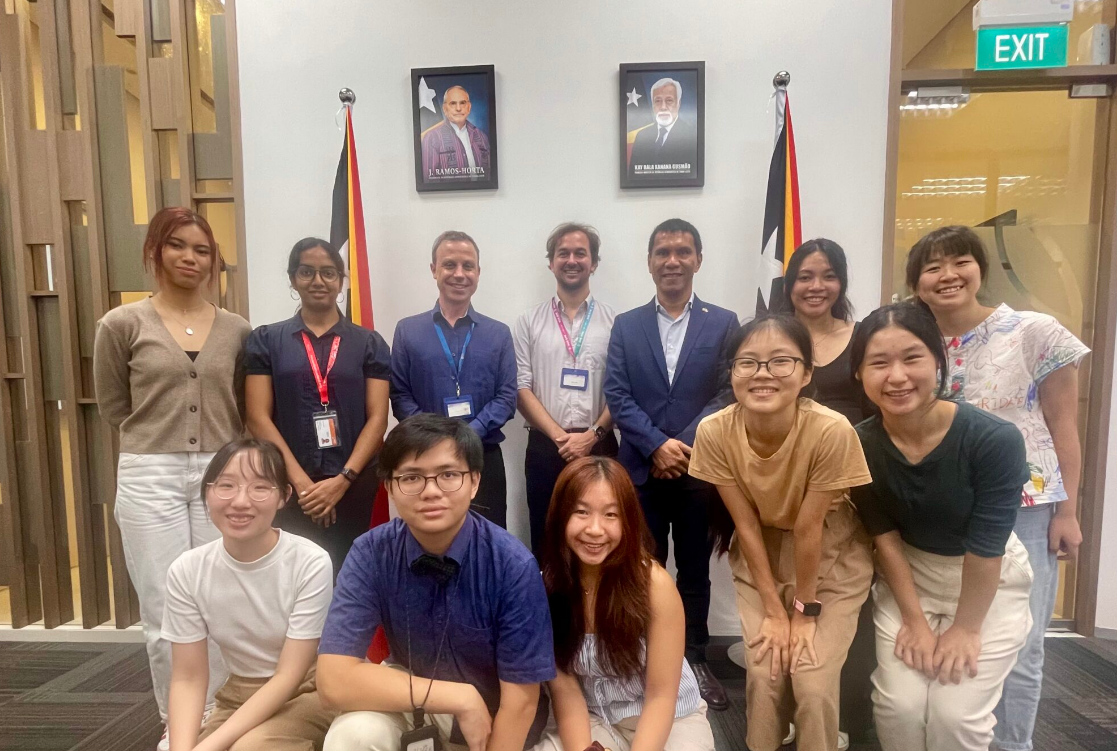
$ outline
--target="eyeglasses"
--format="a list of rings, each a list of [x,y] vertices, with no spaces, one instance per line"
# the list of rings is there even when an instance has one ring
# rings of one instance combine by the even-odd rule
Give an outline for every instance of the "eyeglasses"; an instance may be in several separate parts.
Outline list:
[[[296,277],[301,280],[306,281],[312,281],[316,275],[320,276],[323,281],[327,283],[331,283],[337,281],[340,277],[340,273],[336,267],[329,266],[318,268],[306,265],[299,265],[296,270]]]
[[[406,474],[393,477],[399,489],[403,494],[415,496],[421,494],[425,489],[428,481],[434,480],[437,487],[444,492],[453,492],[459,490],[463,485],[466,472],[455,470],[446,470],[430,477],[417,474]]]
[[[761,361],[751,358],[735,358],[732,363],[732,376],[739,378],[751,378],[757,374],[761,366],[765,367],[772,376],[779,378],[788,377],[795,371],[796,364],[804,362],[802,358],[787,356],[779,356],[766,361]]]
[[[241,488],[247,488],[247,496],[252,502],[261,503],[268,500],[271,496],[273,491],[277,490],[276,486],[270,485],[265,482],[239,483],[226,479],[220,479],[207,485],[216,497],[222,500],[233,500]]]

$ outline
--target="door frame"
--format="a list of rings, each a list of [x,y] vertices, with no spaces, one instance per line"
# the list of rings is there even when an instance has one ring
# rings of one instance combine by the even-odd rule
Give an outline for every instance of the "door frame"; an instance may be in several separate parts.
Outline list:
[[[892,35],[886,139],[885,182],[880,299],[882,305],[892,301],[892,281],[895,270],[895,234],[899,148],[900,103],[905,91],[916,86],[964,86],[972,92],[1000,92],[1067,89],[1075,83],[1109,83],[1111,94],[1105,99],[1108,106],[1099,107],[1095,146],[1096,163],[1095,185],[1102,184],[1102,197],[1098,203],[1099,245],[1097,288],[1094,298],[1091,374],[1087,389],[1090,411],[1086,424],[1078,511],[1084,537],[1077,560],[1073,629],[1082,635],[1094,635],[1105,485],[1114,381],[1114,348],[1117,337],[1117,300],[1110,295],[1117,285],[1117,115],[1117,65],[1081,66],[1035,71],[975,71],[971,69],[904,70],[902,51],[904,7],[906,0],[892,0]],[[1106,8],[1106,21],[1112,28],[1117,20],[1117,7]]]

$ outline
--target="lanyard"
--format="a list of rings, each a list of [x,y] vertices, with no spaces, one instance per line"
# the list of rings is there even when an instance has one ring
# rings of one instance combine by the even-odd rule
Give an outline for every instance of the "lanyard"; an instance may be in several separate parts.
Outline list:
[[[572,343],[561,314],[559,312],[557,303],[552,297],[552,311],[564,341],[567,350],[576,363],[584,341],[591,318],[595,309],[596,301],[591,299],[585,318],[579,332],[574,342]]]
[[[436,322],[434,326],[443,350],[449,364],[455,383],[457,396],[461,397],[460,378],[468,345],[470,343],[472,334],[476,324],[472,322],[462,347],[459,358],[456,364],[453,356],[451,352],[446,338],[440,326]]]
[[[321,372],[317,359],[308,335],[302,331],[302,338],[319,394],[321,403],[324,408],[329,405],[329,399],[327,381],[329,375],[335,363],[340,343],[340,336],[335,334],[329,355],[325,378]]]

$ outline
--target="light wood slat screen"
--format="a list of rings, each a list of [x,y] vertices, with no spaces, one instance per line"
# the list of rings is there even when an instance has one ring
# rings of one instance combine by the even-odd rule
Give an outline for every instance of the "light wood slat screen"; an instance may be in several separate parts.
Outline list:
[[[114,432],[99,418],[92,377],[94,323],[112,307],[147,294],[151,283],[141,269],[141,247],[148,219],[164,206],[187,205],[211,219],[225,263],[218,303],[247,317],[235,39],[235,3],[225,0],[0,0],[0,467],[0,620],[18,628],[37,622],[49,628],[75,621],[88,628],[112,622],[121,629],[139,621],[138,604],[125,567],[119,532],[112,517],[117,450]]]

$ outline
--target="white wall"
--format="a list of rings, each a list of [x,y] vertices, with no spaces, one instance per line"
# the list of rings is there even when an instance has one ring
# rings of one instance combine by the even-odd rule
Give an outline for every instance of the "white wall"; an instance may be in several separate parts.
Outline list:
[[[334,125],[340,87],[352,88],[358,96],[354,117],[365,212],[377,327],[390,342],[396,320],[429,307],[437,295],[428,270],[430,241],[445,228],[471,232],[481,248],[482,276],[475,304],[480,311],[507,322],[554,291],[542,252],[547,233],[563,219],[587,220],[601,231],[603,260],[594,282],[595,293],[621,311],[645,302],[654,294],[645,263],[647,235],[657,222],[677,214],[695,223],[704,237],[705,261],[695,283],[698,296],[746,314],[754,301],[764,195],[774,127],[770,101],[772,75],[783,68],[792,73],[791,98],[798,148],[805,236],[828,236],[842,243],[851,257],[853,301],[862,314],[876,307],[879,287],[890,25],[890,5],[876,0],[752,0],[748,2],[653,0],[631,3],[578,0],[544,3],[378,0],[374,2],[241,0],[237,1],[250,301],[254,326],[289,316],[294,308],[284,273],[287,251],[303,235],[328,235],[332,182],[343,137]],[[618,187],[618,64],[625,62],[706,60],[706,188],[689,190],[621,191]],[[496,65],[500,187],[496,192],[419,195],[414,188],[410,68],[489,63]],[[524,432],[520,418],[506,428],[510,529],[526,535],[522,471]],[[724,568],[718,574],[711,625],[715,634],[739,631],[730,584]]]

